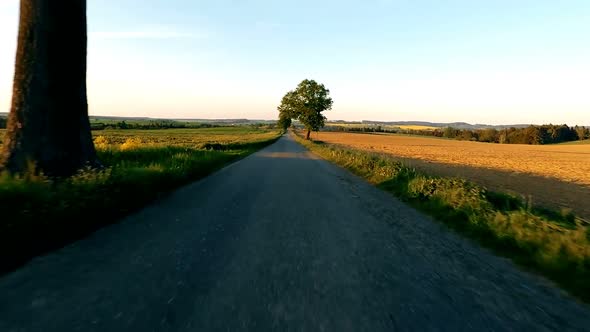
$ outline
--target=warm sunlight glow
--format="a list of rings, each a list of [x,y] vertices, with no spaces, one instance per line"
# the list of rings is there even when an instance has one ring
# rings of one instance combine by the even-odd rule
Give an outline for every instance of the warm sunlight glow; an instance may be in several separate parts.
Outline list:
[[[590,83],[590,46],[582,42],[590,31],[585,14],[590,12],[588,5],[581,9],[545,2],[534,8],[526,8],[528,14],[522,17],[506,13],[505,7],[512,6],[515,13],[525,7],[511,3],[485,10],[493,11],[485,17],[477,5],[464,6],[462,16],[428,0],[415,5],[381,1],[362,4],[362,10],[337,8],[328,22],[317,21],[317,25],[301,24],[297,18],[300,9],[284,5],[282,9],[265,2],[249,7],[238,6],[228,12],[213,5],[187,4],[178,11],[168,10],[166,2],[155,2],[152,9],[140,9],[131,21],[121,14],[133,6],[130,2],[98,1],[89,0],[89,94],[91,114],[184,118],[251,118],[274,119],[282,93],[303,78],[314,78],[329,86],[335,101],[333,110],[327,113],[328,118],[350,120],[418,120],[444,122],[461,121],[476,123],[563,123],[590,125],[590,99],[586,90]],[[0,3],[0,73],[10,73],[13,69],[19,1],[7,0]],[[4,74],[0,76],[0,111],[7,112],[10,106],[12,75]],[[431,22],[407,19],[427,10],[432,16]],[[307,32],[313,29],[321,31],[318,36],[309,40]],[[360,23],[352,30],[348,25],[350,19]],[[490,15],[504,18],[500,25]],[[257,6],[268,8],[266,12],[258,13]],[[546,22],[535,18],[547,13]]]

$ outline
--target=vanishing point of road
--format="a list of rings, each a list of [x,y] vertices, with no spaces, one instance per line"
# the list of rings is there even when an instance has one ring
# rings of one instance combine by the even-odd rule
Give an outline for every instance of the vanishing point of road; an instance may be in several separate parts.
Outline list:
[[[463,331],[590,331],[590,308],[565,294],[543,279],[519,270],[510,261],[495,256],[344,170],[312,155],[290,137],[286,135],[274,144],[202,180],[181,189],[156,204],[65,248],[35,259],[18,270],[0,278],[0,331]]]

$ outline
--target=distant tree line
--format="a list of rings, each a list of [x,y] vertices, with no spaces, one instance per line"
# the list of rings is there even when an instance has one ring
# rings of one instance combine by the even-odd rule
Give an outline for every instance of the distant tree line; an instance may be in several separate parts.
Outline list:
[[[217,123],[187,122],[183,122],[171,120],[158,120],[124,121],[95,121],[90,122],[91,129],[94,130],[117,129],[134,129],[139,130],[166,129],[197,128],[213,128],[225,126],[234,126],[235,124]],[[237,124],[240,126],[246,126],[259,129],[271,129],[276,128],[276,124],[270,123],[249,123],[247,124]],[[0,129],[5,129],[7,126],[7,117],[0,117]]]
[[[462,140],[468,140],[506,144],[529,144],[534,145],[559,143],[586,139],[590,138],[590,129],[578,126],[572,127],[565,125],[550,125],[534,126],[534,125],[524,128],[511,128],[500,130],[490,129],[470,131],[468,130],[455,130],[452,128],[445,128],[443,136],[449,138],[456,138]]]
[[[459,129],[451,127],[447,127],[443,129],[429,130],[419,130],[395,128],[386,128],[379,126],[356,127],[334,126],[330,128],[333,130],[355,132],[383,132],[438,137],[462,140],[506,144],[527,144],[534,145],[559,143],[571,141],[590,139],[590,128],[579,126],[571,127],[567,125],[557,125],[549,124],[539,126],[533,125],[522,128],[516,128],[514,127],[500,130],[491,128],[471,130],[472,129]]]
[[[146,120],[148,121],[129,122],[125,121],[109,122],[91,122],[91,130],[118,129],[167,129],[190,128],[207,128],[220,127],[216,124],[206,123],[198,123],[182,122],[170,120]]]

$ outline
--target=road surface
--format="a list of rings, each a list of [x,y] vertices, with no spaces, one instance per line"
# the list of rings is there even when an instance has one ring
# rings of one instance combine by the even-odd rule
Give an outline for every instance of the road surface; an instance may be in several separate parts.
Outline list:
[[[313,156],[287,135],[271,146],[200,181],[181,189],[155,205],[66,248],[36,259],[16,272],[0,278],[0,331],[370,331],[590,331],[590,310],[539,278],[521,271],[508,261],[494,256],[347,172]]]

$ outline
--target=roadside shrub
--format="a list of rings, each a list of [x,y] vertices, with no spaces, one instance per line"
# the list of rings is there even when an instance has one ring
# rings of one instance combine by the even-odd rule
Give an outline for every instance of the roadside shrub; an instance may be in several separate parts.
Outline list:
[[[141,138],[137,137],[131,137],[133,138],[129,138],[119,147],[121,151],[127,151],[139,148],[143,146],[143,142],[142,142]]]
[[[96,149],[99,150],[105,150],[109,148],[111,143],[107,137],[103,136],[98,136],[94,138],[94,144]]]

